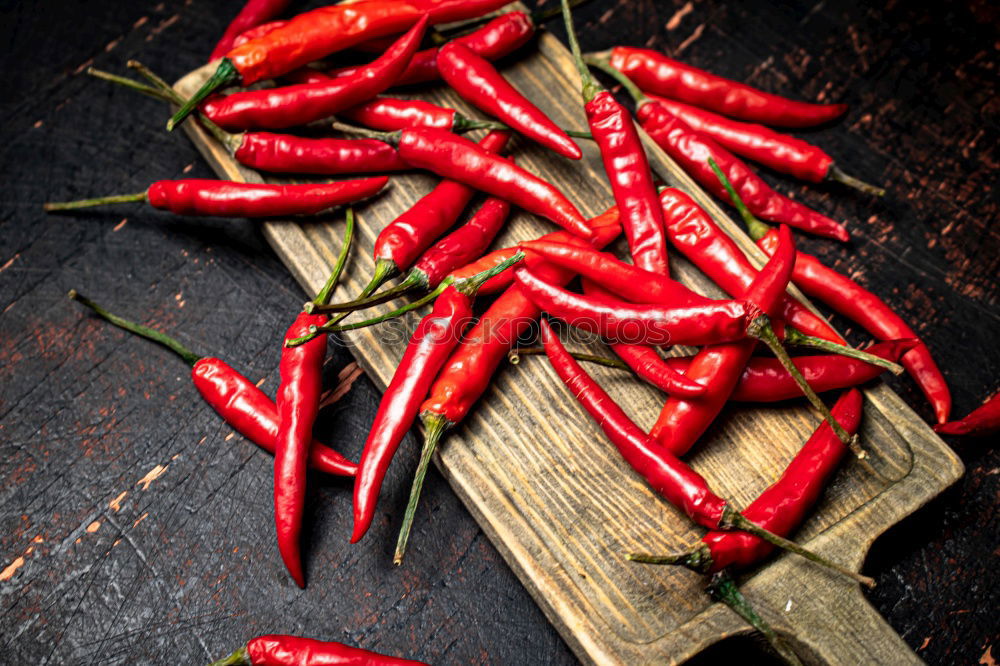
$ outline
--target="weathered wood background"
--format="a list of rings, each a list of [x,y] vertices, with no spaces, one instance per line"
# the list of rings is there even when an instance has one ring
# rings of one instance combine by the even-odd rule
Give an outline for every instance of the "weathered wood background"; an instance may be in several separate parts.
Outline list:
[[[56,3],[5,9],[6,87],[3,161],[7,182],[0,242],[3,360],[0,421],[4,466],[0,634],[13,661],[113,663],[143,658],[197,663],[260,631],[302,632],[449,663],[569,663],[573,657],[438,477],[432,477],[407,570],[394,573],[387,561],[405,492],[400,464],[374,538],[353,549],[345,545],[346,484],[316,480],[311,570],[330,570],[304,596],[292,590],[275,564],[270,536],[269,460],[229,433],[195,397],[179,361],[83,316],[62,298],[71,286],[172,330],[197,349],[224,355],[273,390],[277,378],[274,339],[302,295],[249,223],[178,221],[134,207],[55,219],[40,214],[41,200],[141,189],[155,178],[211,174],[182,139],[162,134],[162,106],[72,75],[88,63],[111,70],[133,56],[174,77],[194,67],[226,19],[208,2],[134,7],[94,1],[85,11]],[[996,161],[995,18],[988,7],[940,6],[932,16],[899,6],[880,12],[844,5],[723,8],[715,4],[626,3],[581,12],[585,49],[645,40],[722,73],[803,95],[847,99],[854,107],[846,122],[813,135],[856,174],[891,186],[894,196],[878,204],[836,188],[804,188],[775,176],[773,181],[851,222],[857,240],[850,250],[817,241],[808,247],[858,276],[915,320],[947,369],[962,413],[995,386],[997,244],[991,170]],[[869,597],[914,649],[930,662],[988,660],[994,635],[996,455],[971,442],[959,448],[970,469],[960,485],[879,542],[866,568],[881,584]],[[324,435],[356,454],[378,397],[364,380],[325,414]],[[907,381],[892,383],[921,414],[930,413]],[[330,362],[330,381],[348,359],[342,350]],[[723,645],[705,659],[746,648]]]

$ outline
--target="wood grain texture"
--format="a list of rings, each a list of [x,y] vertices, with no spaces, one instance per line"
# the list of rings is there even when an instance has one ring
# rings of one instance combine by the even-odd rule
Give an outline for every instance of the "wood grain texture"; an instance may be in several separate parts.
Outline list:
[[[472,417],[443,445],[439,462],[449,482],[545,612],[580,658],[591,663],[654,663],[683,661],[722,637],[746,631],[739,619],[699,595],[697,577],[679,571],[626,564],[620,555],[628,550],[675,551],[696,539],[698,533],[630,472],[571,398],[543,359],[528,359],[521,367],[503,369]],[[811,547],[858,567],[874,538],[946,487],[961,474],[961,463],[900,399],[883,385],[869,390],[863,437],[882,470],[900,481],[880,484],[853,465],[846,467],[829,490],[817,514],[798,535]],[[780,630],[793,637],[814,660],[830,663],[898,663],[909,651],[855,588],[794,558],[780,557],[749,578],[746,588]],[[704,438],[691,462],[723,494],[744,505],[775,478],[817,421],[805,408],[786,407],[773,410],[731,410]],[[562,126],[584,127],[575,73],[562,45],[550,35],[541,36],[538,52],[503,70],[512,82]],[[338,223],[268,223],[264,233],[308,293],[322,284],[339,247]],[[584,162],[572,165],[521,141],[516,152],[520,163],[569,192],[587,216],[597,214],[613,203],[593,146],[586,145]],[[370,249],[378,230],[430,188],[434,180],[424,174],[395,177],[390,192],[360,209],[359,258],[336,297],[345,298],[359,291],[372,267]],[[406,337],[398,327],[361,330],[346,336],[354,354],[376,383],[384,387],[401,355]],[[650,147],[657,171],[664,180],[691,193],[759,262],[761,257],[747,237],[654,146]],[[596,372],[645,427],[654,419],[661,401],[655,393],[611,371]],[[196,144],[221,176],[254,181],[260,176],[240,167],[189,122]],[[544,229],[539,221],[519,214],[499,243],[534,236]],[[678,259],[675,271],[682,280],[709,294],[714,288],[695,270]],[[208,73],[204,68],[180,81],[177,89],[188,95]],[[428,98],[461,108],[461,101],[437,89]]]

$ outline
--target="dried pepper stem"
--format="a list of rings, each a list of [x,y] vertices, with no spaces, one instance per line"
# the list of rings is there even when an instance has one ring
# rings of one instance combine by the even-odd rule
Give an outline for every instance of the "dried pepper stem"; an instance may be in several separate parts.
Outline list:
[[[769,625],[756,612],[742,593],[729,573],[722,571],[712,576],[705,590],[710,598],[726,605],[765,637],[786,663],[792,666],[802,666],[802,662],[783,639],[777,635]]]

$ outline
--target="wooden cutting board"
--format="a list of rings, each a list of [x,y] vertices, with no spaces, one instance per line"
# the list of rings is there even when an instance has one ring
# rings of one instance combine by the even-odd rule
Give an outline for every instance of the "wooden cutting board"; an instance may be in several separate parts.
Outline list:
[[[721,639],[751,631],[739,617],[702,594],[702,577],[679,568],[639,565],[623,560],[625,551],[676,552],[694,544],[702,532],[655,494],[633,473],[569,394],[544,358],[530,357],[517,366],[503,367],[476,410],[447,438],[436,461],[452,487],[578,657],[587,664],[680,663]],[[817,510],[795,538],[828,557],[859,569],[874,538],[951,485],[964,472],[960,460],[897,395],[881,384],[868,389],[862,440],[880,471],[898,481],[880,482],[854,463],[847,463],[833,480]],[[919,663],[918,658],[866,601],[858,585],[794,556],[779,556],[746,575],[741,585],[750,601],[807,662],[832,664]],[[696,446],[689,462],[722,494],[744,507],[775,480],[820,419],[803,403],[765,407],[731,406]],[[567,49],[545,32],[516,62],[502,63],[502,72],[520,90],[563,127],[585,128],[577,74]],[[342,241],[342,214],[319,221],[267,222],[263,233],[307,293],[316,293],[329,273]],[[373,271],[372,247],[378,232],[438,182],[433,176],[417,173],[394,175],[387,193],[360,207],[354,258],[333,300],[344,300],[359,292]],[[590,217],[614,204],[595,146],[580,139],[585,159],[572,163],[519,137],[513,148],[520,165],[556,184]],[[412,315],[396,326],[362,329],[345,336],[355,357],[375,383],[385,388],[419,317]],[[644,135],[653,168],[664,182],[688,191],[758,264],[764,256],[720,208]],[[652,425],[664,397],[618,370],[589,368],[643,427]],[[184,128],[221,178],[262,183],[262,175],[240,166],[200,128],[189,122]],[[552,230],[550,224],[519,211],[495,245],[499,247]],[[674,276],[703,293],[722,296],[712,283],[675,253],[672,258]],[[443,86],[421,89],[419,96],[481,117]],[[208,65],[183,77],[175,88],[189,96],[213,70]],[[421,511],[413,538],[420,539],[420,521],[430,519]]]

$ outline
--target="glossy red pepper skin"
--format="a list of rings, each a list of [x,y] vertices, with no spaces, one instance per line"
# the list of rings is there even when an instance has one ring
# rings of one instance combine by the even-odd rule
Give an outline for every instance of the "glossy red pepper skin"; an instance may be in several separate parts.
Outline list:
[[[788,536],[803,520],[807,512],[816,502],[847,449],[825,420],[795,456],[779,479],[767,489],[742,512],[744,517],[761,527],[781,536]],[[759,562],[773,550],[773,546],[760,538],[744,532],[711,531],[701,539],[708,546],[712,561],[710,573],[729,567],[745,568]],[[857,433],[863,413],[862,394],[854,388],[843,394],[831,410],[834,417],[849,435]]]
[[[210,357],[199,359],[192,368],[192,381],[204,400],[230,425],[239,433],[266,451],[274,454],[279,425],[278,411],[274,402],[253,383],[222,360]],[[313,440],[309,449],[309,465],[319,471],[342,476],[354,476],[358,466],[334,450]]]
[[[230,50],[234,49],[256,39],[260,38],[287,24],[288,20],[275,20],[262,23],[256,26],[249,28],[238,35],[234,39]]]
[[[403,357],[386,390],[363,450],[354,488],[354,526],[350,543],[355,543],[363,537],[372,521],[384,476],[401,441],[412,425],[418,413],[418,409],[436,375],[458,343],[464,330],[472,321],[471,297],[450,286],[436,299],[433,311],[423,318],[411,337]]]
[[[598,424],[631,467],[642,476],[653,489],[697,523],[710,528],[718,526],[727,502],[709,490],[707,482],[687,465],[665,450],[652,438],[635,425],[611,397],[588,375],[565,349],[544,318],[541,323],[543,345],[552,365],[571,393]]]
[[[515,11],[496,17],[472,33],[451,40],[462,44],[478,55],[490,61],[496,60],[516,50],[525,44],[535,34],[535,25],[525,12]],[[440,76],[437,65],[438,47],[417,52],[404,72],[395,85],[408,85],[438,80]],[[355,66],[333,70],[330,74],[340,76],[348,75],[355,71]]]
[[[295,636],[283,635],[264,635],[250,640],[246,646],[246,653],[249,660],[248,666],[428,666],[423,662],[383,655],[332,641],[323,641]]]
[[[412,127],[428,127],[451,131],[455,123],[456,111],[421,100],[401,99],[386,97],[377,97],[369,101],[343,111],[340,115],[355,123],[368,128],[384,131],[394,131]]]
[[[647,158],[630,113],[607,91],[600,91],[584,106],[591,133],[598,146],[620,215],[634,265],[651,272],[668,276],[669,266],[662,210],[658,204],[656,190]]]
[[[713,159],[724,172],[748,208],[758,218],[786,224],[800,230],[846,242],[850,239],[847,230],[839,223],[775,191],[743,162],[708,136],[699,134],[657,102],[650,99],[638,106],[637,116],[642,126],[654,141],[704,187],[721,200],[732,203],[728,193],[718,179],[708,163],[709,158]]]
[[[489,197],[468,221],[453,232],[443,238],[424,253],[412,268],[421,272],[427,287],[435,287],[454,270],[481,255],[505,224],[510,211],[510,204],[503,200],[495,197]]]
[[[289,215],[311,215],[372,196],[380,191],[389,180],[386,176],[326,184],[282,185],[243,183],[205,179],[167,180],[154,182],[147,190],[147,199],[153,207],[182,215],[266,218]]]
[[[721,229],[708,214],[685,193],[675,188],[666,188],[660,194],[660,202],[663,209],[668,237],[674,247],[732,297],[737,297],[744,293],[758,273],[732,238]],[[789,295],[781,295],[779,317],[804,333],[842,344],[846,342],[827,322]]]
[[[778,360],[773,358],[753,357],[747,364],[729,399],[734,402],[767,403],[802,398],[802,391]],[[883,368],[855,359],[833,355],[796,356],[792,360],[815,392],[820,393],[858,386],[874,379],[884,372]],[[919,342],[914,339],[904,339],[874,344],[865,351],[896,363],[910,349]],[[676,372],[686,374],[694,357],[669,357],[662,361]]]
[[[390,2],[381,0],[332,5],[300,14],[283,25],[258,38],[231,50],[225,56],[239,73],[242,85],[249,85],[258,81],[274,78],[338,51],[346,49],[370,39],[405,32],[426,14],[430,24],[446,23],[476,17],[502,7],[506,0],[407,0],[403,2]]]
[[[401,132],[398,149],[401,158],[414,167],[431,171],[443,177],[463,183],[473,188],[504,199],[525,210],[545,218],[584,238],[588,238],[591,232],[579,210],[554,186],[505,159],[483,149],[467,139],[438,129],[408,129]]]
[[[747,121],[786,127],[808,127],[826,123],[842,115],[848,108],[843,104],[815,104],[786,99],[684,64],[651,50],[617,46],[611,52],[610,61],[612,66],[627,75],[645,92],[653,93]]]
[[[442,79],[464,99],[481,110],[495,117],[525,136],[567,158],[577,160],[583,156],[580,149],[565,132],[517,90],[486,60],[459,42],[451,42],[441,47],[437,56],[437,66]]]
[[[209,61],[225,56],[233,47],[236,38],[248,30],[268,21],[285,10],[291,0],[247,0],[246,4],[228,26],[220,40],[214,48],[210,56]]]
[[[681,456],[689,450],[714,420],[731,395],[752,353],[756,343],[752,338],[732,343],[705,347],[696,356],[686,374],[688,378],[706,386],[707,393],[693,401],[671,396],[667,399],[650,434],[675,455]],[[774,314],[790,278],[795,260],[795,248],[788,226],[782,226],[779,250],[757,275],[743,296],[770,316]]]
[[[918,337],[911,327],[882,300],[850,278],[824,265],[815,257],[803,252],[797,252],[792,281],[809,296],[823,302],[835,311],[854,321],[881,340]],[[952,399],[947,383],[925,343],[921,343],[901,357],[901,361],[932,405],[938,423],[945,423],[950,415]],[[774,253],[777,244],[775,232],[771,231],[756,242],[769,256]]]
[[[826,179],[834,160],[822,149],[803,140],[771,129],[763,125],[736,121],[699,108],[665,98],[649,95],[656,103],[665,107],[669,113],[679,118],[692,129],[713,139],[720,145],[735,154],[754,161],[776,171],[788,174],[808,182],[819,183]]]
[[[326,336],[319,336],[302,345],[291,347],[283,346],[279,367],[281,379],[276,401],[279,417],[279,428],[276,439],[274,478],[274,508],[279,551],[287,569],[299,587],[304,587],[305,582],[300,553],[300,535],[305,496],[306,469],[312,438],[312,429],[318,413],[322,387],[322,369],[326,353]],[[320,326],[328,320],[326,316],[301,312],[285,334],[285,341],[309,334],[311,326]]]
[[[968,435],[976,437],[992,434],[1000,431],[1000,392],[990,398],[982,405],[961,419],[934,426],[934,430],[940,434],[955,435]]]
[[[706,305],[670,307],[666,306],[605,301],[572,293],[549,283],[535,275],[527,268],[518,268],[515,275],[518,285],[539,309],[561,319],[574,326],[626,344],[662,345],[710,345],[744,339],[750,322],[760,313],[759,309],[745,301],[716,301]]]
[[[302,125],[325,118],[372,98],[392,85],[401,74],[417,49],[428,24],[427,16],[421,19],[385,53],[372,63],[358,70],[354,75],[312,83],[260,90],[238,92],[226,96],[209,99],[202,105],[202,112],[215,123],[227,130],[242,130],[255,128],[278,129]]]
[[[276,173],[291,173],[329,175],[403,171],[411,168],[399,157],[395,148],[381,141],[368,139],[307,138],[290,135],[265,132],[246,132],[240,145],[233,154],[240,163],[255,169]]]

